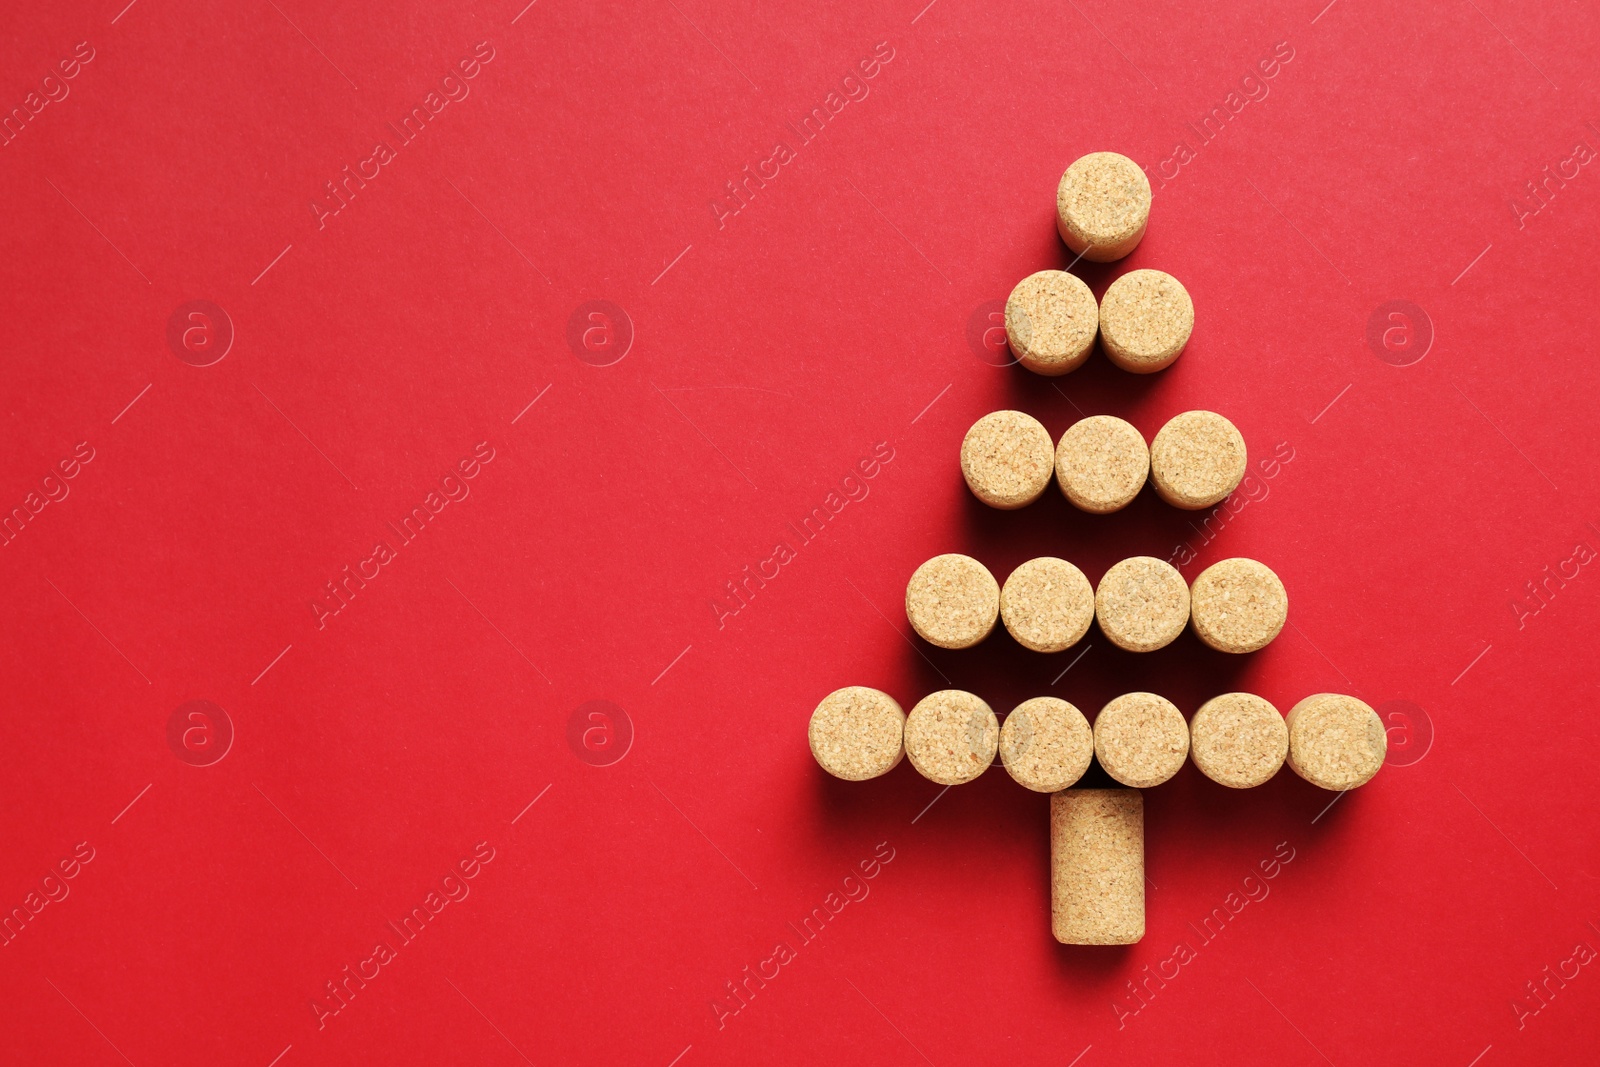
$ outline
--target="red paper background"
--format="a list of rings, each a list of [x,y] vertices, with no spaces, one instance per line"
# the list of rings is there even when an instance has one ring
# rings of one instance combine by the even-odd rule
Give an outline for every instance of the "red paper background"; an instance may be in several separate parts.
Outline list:
[[[1482,0],[1405,11],[1379,4],[844,3],[404,4],[65,2],[8,11],[0,91],[25,117],[0,154],[4,223],[2,508],[56,493],[2,548],[0,910],[56,893],[0,950],[0,1060],[8,1064],[747,1063],[1553,1063],[1588,1057],[1600,995],[1596,929],[1595,716],[1600,479],[1593,352],[1600,177],[1578,159],[1600,149],[1593,11]],[[810,708],[844,684],[882,686],[906,703],[952,683],[1001,709],[1050,692],[1092,711],[1118,692],[1150,687],[1190,711],[1211,694],[1246,687],[1286,708],[1313,691],[1351,691],[1392,715],[1395,765],[1340,802],[1286,772],[1260,790],[1230,793],[1192,770],[1147,794],[1148,936],[1129,950],[1059,947],[1048,931],[1047,805],[997,771],[945,795],[906,765],[870,784],[826,780],[804,745]],[[1230,554],[1262,558],[1287,582],[1293,627],[1247,660],[1208,653],[1191,636],[1144,658],[1116,653],[1092,631],[1082,661],[1024,653],[1003,634],[962,654],[914,645],[899,607],[906,576],[927,555],[966,550],[998,573],[1048,551],[1097,576],[1114,560],[1189,543],[1186,575]],[[1125,262],[1076,268],[1098,293],[1122,270],[1158,266],[1185,281],[1198,309],[1190,350],[1170,372],[1139,380],[1096,360],[1056,383],[988,362],[986,315],[1023,274],[1071,262],[1052,229],[1053,186],[1068,161],[1099,148],[1125,151],[1157,175],[1149,236]],[[983,509],[962,487],[955,454],[966,426],[1000,405],[1032,411],[1057,435],[1081,412],[1123,414],[1147,433],[1191,406],[1226,412],[1271,470],[1209,536],[1149,494],[1111,518],[1077,514],[1056,494],[1017,514]],[[483,441],[494,459],[322,627],[311,603]],[[311,1006],[482,842],[494,859],[335,1014]],[[308,207],[483,42],[493,57],[334,215]],[[223,308],[236,336],[220,363],[192,367],[167,343],[168,318],[192,299]],[[173,711],[192,699],[220,705],[235,735],[222,761],[195,767],[167,739]],[[887,456],[811,544],[789,531],[876,449]],[[633,338],[620,362],[584,349],[582,304],[619,307]],[[731,615],[727,587],[783,539],[796,556]],[[710,204],[782,142],[793,153],[736,214]],[[1368,344],[1368,317],[1388,300],[1410,301],[1411,350]],[[809,143],[788,125],[837,90],[840,109]],[[1136,1001],[1126,984],[1161,971],[1181,940],[1194,956]],[[794,927],[848,890],[856,895],[808,942]],[[70,81],[41,81],[83,40],[94,53]],[[94,456],[70,481],[41,481],[83,441]],[[42,881],[82,843],[94,856],[68,880]],[[590,700],[612,701],[610,720],[568,722]],[[1227,120],[1208,141],[1193,128],[1216,105]],[[632,747],[604,766],[606,725]],[[1214,939],[1196,932],[1217,907],[1230,916]],[[875,77],[839,87],[878,48]]]

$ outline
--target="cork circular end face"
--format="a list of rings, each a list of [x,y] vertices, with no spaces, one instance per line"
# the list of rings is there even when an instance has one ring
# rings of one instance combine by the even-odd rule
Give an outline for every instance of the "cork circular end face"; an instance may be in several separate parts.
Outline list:
[[[1287,718],[1289,741],[1288,763],[1295,772],[1313,784],[1328,790],[1345,790],[1361,786],[1370,780],[1382,766],[1387,751],[1386,734],[1381,720],[1372,707],[1353,697],[1335,694],[1317,694],[1300,701],[1291,710]]]
[[[846,687],[829,694],[814,710],[808,730],[810,748],[819,765],[831,775],[849,781],[862,781],[885,774],[900,762],[903,752],[903,731],[905,716],[899,704],[886,693],[866,687]]]
[[[1128,157],[1113,152],[1097,152],[1080,157],[1067,168],[1057,187],[1057,225],[1062,239],[1074,252],[1093,262],[1109,262],[1123,258],[1136,248],[1147,228],[1151,204],[1151,188],[1142,168]]]
[[[944,785],[962,784],[978,777],[992,764],[997,749],[1000,730],[997,718],[988,704],[973,694],[957,690],[946,690],[933,693],[918,702],[906,720],[904,732],[905,753],[919,773],[934,782]]]
[[[1153,557],[1142,556],[1123,560],[1108,570],[1097,587],[1095,598],[1095,614],[1102,630],[1111,642],[1124,650],[1136,652],[1154,651],[1172,642],[1189,622],[1190,605],[1189,588],[1179,572],[1169,564]]]
[[[1133,501],[1146,482],[1150,467],[1149,452],[1141,433],[1129,423],[1113,416],[1098,415],[1079,420],[1064,433],[1056,449],[1055,460],[1056,479],[1062,492],[1073,505],[1089,513],[1104,514],[1118,511]]]
[[[1075,706],[1059,698],[1041,697],[1025,701],[1011,712],[1001,729],[999,749],[1003,764],[1016,782],[1033,791],[1051,793],[1070,787],[1082,777],[1093,755],[1093,732],[1087,720]]]
[[[1086,576],[1070,562],[1055,557],[1040,557],[1024,563],[1015,569],[1007,579],[1000,593],[1000,613],[1006,629],[1023,646],[1037,652],[1059,652],[1077,643],[1086,633],[1094,614],[1094,593]]]
[[[1230,788],[1251,788],[1264,784],[1276,774],[1284,762],[1288,751],[1289,735],[1285,721],[1273,705],[1261,697],[1246,693],[1229,693],[1211,699],[1201,706],[1190,722],[1191,758],[1198,769],[1210,779]]]
[[[1247,452],[1243,437],[1229,420],[1217,413],[1197,410],[1182,413],[1169,420],[1157,434],[1150,447],[1151,479],[1158,493],[1167,503],[1183,509],[1196,510],[1212,506],[1226,498],[1239,484],[1246,470]]]
[[[911,626],[925,640],[939,647],[951,649],[968,648],[980,642],[993,630],[999,612],[999,586],[984,564],[965,555],[945,554],[929,560],[917,568],[908,584],[906,595],[906,613]]]
[[[1158,270],[1140,269],[1121,275],[1106,289],[1100,305],[1099,326],[1103,346],[1112,363],[1132,373],[1153,373],[1169,366],[1179,358],[1195,325],[1193,304],[1185,288],[1172,276]]]
[[[1043,375],[1057,376],[1076,370],[1089,357],[1098,328],[1098,308],[1091,291],[1081,279],[1063,271],[1045,270],[1023,279],[1012,291],[1005,305],[1005,327],[1011,350],[1023,367]]]
[[[1139,692],[1116,697],[1099,712],[1093,727],[1095,754],[1104,770],[1115,780],[1133,788],[1148,788],[1165,782],[1178,773],[1189,753],[1189,727],[1181,712],[1169,701],[1155,694]]]
[[[1009,510],[1023,507],[1038,499],[1048,484],[1053,473],[1054,449],[1049,434],[1037,420],[1025,413],[1007,410],[990,413],[977,421],[964,436],[960,456],[961,468],[968,486],[977,498],[992,507]]]
[[[1258,651],[1276,638],[1286,622],[1288,603],[1286,590],[1277,575],[1264,564],[1245,558],[1232,558],[1214,564],[1198,574],[1191,588],[1191,621],[1196,634],[1208,646],[1219,651],[1240,654]]]

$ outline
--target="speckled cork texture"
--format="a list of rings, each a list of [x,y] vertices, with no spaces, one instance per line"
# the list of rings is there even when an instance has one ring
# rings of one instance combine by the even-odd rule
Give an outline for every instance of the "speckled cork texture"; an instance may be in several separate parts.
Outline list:
[[[1188,585],[1173,566],[1153,557],[1141,556],[1121,561],[1108,570],[1097,587],[1095,598],[1096,617],[1103,632],[1112,643],[1127,651],[1148,652],[1164,647],[1178,636],[1189,623],[1190,599]]]
[[[1182,413],[1169,420],[1157,434],[1151,446],[1151,479],[1161,499],[1179,508],[1197,510],[1212,506],[1224,500],[1238,485],[1246,470],[1247,452],[1243,437],[1229,420],[1214,412],[1196,410]]]
[[[1245,693],[1228,693],[1213,698],[1202,705],[1190,721],[1190,756],[1196,767],[1211,780],[1228,787],[1241,789],[1259,786],[1271,779],[1281,767],[1288,753],[1289,735],[1285,720],[1271,703],[1256,695]]]
[[[947,554],[931,558],[916,569],[908,584],[906,594],[906,615],[914,630],[929,643],[948,649],[968,648],[982,641],[994,628],[999,613],[999,586],[991,573],[978,561],[962,554]]]
[[[905,716],[899,704],[887,694],[875,689],[856,686],[839,689],[825,697],[813,712],[808,731],[811,750],[819,765],[833,776],[850,781],[868,780],[886,773],[899,763],[903,754],[903,732]]]
[[[1000,592],[1000,613],[1006,629],[1020,644],[1033,651],[1049,653],[1061,651],[1077,643],[1086,633],[1094,615],[1094,592],[1086,576],[1070,562],[1055,557],[1040,557],[1021,564],[1008,577]]]
[[[960,452],[961,469],[969,487],[977,498],[992,507],[1008,510],[1020,508],[1037,500],[1049,483],[1053,472],[1054,448],[1049,434],[1037,420],[1025,413],[1007,410],[990,413],[977,421],[965,435]]]
[[[1153,693],[1137,692],[1117,697],[1103,707],[1093,726],[1096,757],[1104,770],[1116,781],[1134,788],[1148,788],[1167,781],[1180,770],[1189,753],[1189,727],[1181,712],[1169,701]]]
[[[989,705],[973,694],[958,690],[944,690],[929,695],[918,702],[906,720],[904,731],[905,751],[913,766],[926,778],[941,785],[961,784],[977,778],[992,764],[996,753],[1000,730],[998,720]]]
[[[1285,624],[1288,607],[1287,593],[1281,581],[1272,570],[1260,562],[1246,558],[1230,558],[1212,565],[1201,572],[1191,586],[1191,624],[1198,637],[1208,646],[1219,651],[1242,654],[1259,650],[1276,638]]]
[[[1145,932],[1144,818],[1142,795],[1133,789],[1069,789],[1054,794],[1051,799],[1052,930],[1058,943],[1076,945],[1124,945],[1140,942]]]
[[[1157,270],[1141,269],[1120,276],[1104,291],[1099,310],[1099,328],[1102,345],[1109,359],[1123,370],[1141,374],[1153,373],[1168,367],[1178,359],[1190,338],[1194,323],[1193,303],[1184,286],[1170,275]]]
[[[1093,734],[1088,721],[1074,705],[1055,697],[1038,697],[1023,702],[1008,715],[1001,729],[999,751],[1005,767],[1015,781],[1032,791],[1052,793],[1074,785],[1087,769],[1093,754]]]
[[[1117,153],[1096,151],[1079,158],[1066,169],[1057,187],[1057,229],[1065,244],[1083,258],[1095,262],[1111,262],[1125,257],[1140,243],[1148,224],[1152,195],[1147,177],[1135,161]]]
[[[1289,739],[1288,763],[1295,772],[1313,784],[1328,790],[1345,790],[1364,785],[1378,772],[1386,756],[1386,735],[1381,720],[1371,707],[1354,697],[1324,693],[1307,697],[1296,704],[1287,715]]]
[[[1086,512],[1104,515],[1122,509],[1135,499],[1147,480],[1150,467],[1149,451],[1144,438],[1136,428],[1122,419],[1107,415],[1098,415],[1079,420],[1064,433],[1056,448],[1055,469],[1057,482],[1062,492],[1073,505]]]
[[[1005,307],[1005,327],[1011,350],[1023,367],[1042,375],[1059,376],[1077,369],[1090,355],[1098,329],[1098,307],[1091,291],[1081,279],[1064,271],[1048,270],[1035,273],[1019,282],[1010,294]]]

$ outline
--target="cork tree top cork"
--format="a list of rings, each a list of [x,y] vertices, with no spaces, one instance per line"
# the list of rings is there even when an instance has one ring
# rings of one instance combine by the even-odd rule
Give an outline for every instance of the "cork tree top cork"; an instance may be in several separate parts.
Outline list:
[[[1080,157],[1067,168],[1057,187],[1057,228],[1063,240],[1073,251],[1094,262],[1108,262],[1123,258],[1135,248],[1144,235],[1151,207],[1151,187],[1142,169],[1128,157],[1112,152],[1096,152]]]

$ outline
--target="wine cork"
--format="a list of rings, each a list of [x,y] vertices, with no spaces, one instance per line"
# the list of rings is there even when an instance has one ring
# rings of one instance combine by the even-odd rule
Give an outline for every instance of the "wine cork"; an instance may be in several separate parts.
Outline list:
[[[1191,587],[1191,624],[1197,636],[1210,648],[1229,653],[1247,653],[1259,650],[1274,640],[1285,624],[1287,613],[1287,594],[1282,582],[1272,570],[1257,561],[1245,558],[1231,558],[1213,564],[1198,575]]]
[[[1380,718],[1372,708],[1357,698],[1343,695],[1324,693],[1310,696],[1297,703],[1287,715],[1289,746],[1287,761],[1295,772],[1313,784],[1328,790],[1348,790],[1367,783],[1382,766],[1386,755],[1386,734]]]
[[[1194,325],[1194,310],[1192,301],[1183,285],[1170,275],[1158,270],[1139,269],[1120,276],[1104,291],[1099,310],[1099,326],[1102,345],[1109,359],[1123,370],[1141,374],[1153,373],[1168,367],[1178,359],[1189,339]]]
[[[837,690],[825,697],[813,712],[808,731],[811,750],[819,765],[829,773],[844,780],[861,781],[885,774],[900,762],[903,752],[903,732],[905,716],[899,704],[887,694],[872,688],[853,686]]]
[[[999,611],[999,586],[985,565],[967,556],[953,553],[934,557],[917,568],[908,584],[906,594],[906,613],[911,626],[925,640],[939,647],[951,649],[968,648],[980,642],[993,630]]]
[[[1080,278],[1062,271],[1046,270],[1031,275],[1019,282],[1010,294],[1005,307],[1005,326],[1010,349],[1023,366],[1041,375],[1060,376],[1077,369],[1089,357],[1098,329],[1098,308],[1092,292]]]
[[[1278,772],[1288,753],[1289,733],[1283,718],[1273,705],[1261,697],[1246,693],[1228,693],[1213,698],[1202,705],[1190,722],[1191,758],[1197,768],[1211,780],[1232,788],[1251,788],[1265,783]]]
[[[1048,485],[1053,471],[1054,449],[1049,434],[1037,420],[1025,413],[1014,411],[997,411],[984,416],[969,429],[962,443],[960,457],[962,472],[969,487],[976,497],[992,507],[1008,510],[1020,508],[1036,500]]]
[[[1165,647],[1181,633],[1189,621],[1190,605],[1189,588],[1179,572],[1169,564],[1153,557],[1141,556],[1126,559],[1112,566],[1101,579],[1095,593],[1095,614],[1102,630],[1113,644],[1127,651],[1146,652]]]
[[[1146,482],[1150,468],[1149,452],[1141,433],[1128,422],[1114,416],[1098,415],[1079,420],[1064,433],[1055,451],[1056,479],[1062,492],[1073,505],[1084,511],[1099,514],[1115,512],[1133,501]]]
[[[1094,592],[1083,572],[1069,562],[1055,557],[1040,557],[1021,564],[1008,577],[1000,593],[1000,614],[1006,628],[1019,643],[1033,651],[1049,653],[1061,651],[1077,643],[1086,633],[1094,614]]]
[[[1100,711],[1093,728],[1096,757],[1104,770],[1116,781],[1134,788],[1148,788],[1165,782],[1180,770],[1189,752],[1189,727],[1181,712],[1168,700],[1153,693],[1135,692],[1115,698]]]
[[[1057,230],[1070,249],[1092,262],[1111,262],[1125,257],[1137,246],[1145,233],[1151,206],[1151,188],[1140,166],[1127,157],[1113,152],[1096,152],[1080,157],[1067,168],[1058,184],[1057,197]]]
[[[1074,705],[1055,697],[1038,697],[1023,702],[1010,713],[1001,728],[999,750],[1004,765],[1015,781],[1032,791],[1053,793],[1075,784],[1087,769],[1093,754],[1093,733],[1088,721]]]
[[[962,784],[978,777],[993,763],[1000,731],[997,718],[987,703],[973,694],[958,690],[943,690],[929,695],[916,704],[905,723],[904,740],[906,753],[914,767],[925,777],[941,785]]]
[[[1052,929],[1058,943],[1077,945],[1118,945],[1138,943],[1144,935],[1144,817],[1142,795],[1133,789],[1068,789],[1051,796]]]
[[[1207,508],[1225,499],[1240,482],[1246,470],[1247,452],[1243,437],[1229,420],[1214,412],[1196,410],[1182,413],[1169,420],[1156,435],[1150,449],[1151,479],[1160,497],[1173,506],[1190,510]]]

